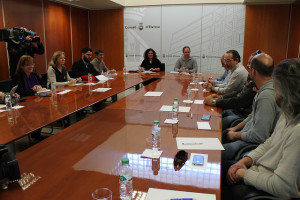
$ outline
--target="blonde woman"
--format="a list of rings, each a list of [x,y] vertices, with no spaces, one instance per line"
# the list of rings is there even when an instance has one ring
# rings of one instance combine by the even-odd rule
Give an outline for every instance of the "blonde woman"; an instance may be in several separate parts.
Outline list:
[[[65,56],[64,52],[60,51],[56,51],[53,55],[51,60],[49,64],[48,71],[47,70],[48,81],[47,85],[50,86],[50,85],[53,81],[56,85],[57,86],[65,86],[74,84],[79,81],[81,81],[81,78],[71,79],[69,75],[65,66],[64,67],[65,61]]]

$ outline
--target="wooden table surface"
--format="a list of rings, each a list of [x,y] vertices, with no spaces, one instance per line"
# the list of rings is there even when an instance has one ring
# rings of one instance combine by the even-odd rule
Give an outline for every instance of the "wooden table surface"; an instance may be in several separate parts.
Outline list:
[[[13,199],[31,200],[46,199],[91,199],[91,193],[97,188],[106,187],[111,189],[113,193],[113,199],[119,199],[119,189],[118,174],[121,158],[128,157],[133,171],[133,188],[135,195],[147,192],[149,187],[156,188],[214,194],[216,194],[216,200],[220,200],[220,173],[221,151],[197,150],[187,150],[190,159],[190,153],[199,153],[208,154],[207,170],[192,169],[188,167],[189,161],[178,171],[174,170],[173,159],[177,152],[176,137],[209,137],[221,139],[221,110],[214,110],[209,106],[199,105],[192,108],[190,113],[179,113],[179,125],[162,124],[164,120],[169,117],[170,113],[158,111],[160,107],[166,104],[171,105],[175,96],[181,100],[185,98],[182,92],[190,80],[190,77],[184,77],[184,84],[178,82],[175,76],[161,74],[159,80],[112,104],[108,107],[76,123],[45,140],[16,155],[20,166],[21,173],[32,173],[42,178],[23,191],[17,184],[8,185],[10,189],[0,192],[0,199],[8,200]],[[154,120],[159,120],[161,128],[161,147],[163,153],[159,160],[140,157],[146,147],[146,138],[151,137],[151,128]],[[201,120],[203,113],[211,114],[212,118],[209,122],[213,130],[198,130],[196,122]],[[143,97],[146,91],[163,91],[166,96],[156,97]],[[195,97],[201,99],[201,89]],[[136,195],[133,199],[139,199]]]
[[[13,115],[13,119],[9,121],[7,116],[7,112],[0,112],[0,125],[1,129],[0,140],[0,144],[7,144],[24,136],[34,131],[60,119],[86,107],[90,106],[136,85],[152,78],[149,76],[141,78],[138,74],[130,74],[126,76],[121,74],[104,83],[90,86],[85,85],[74,87],[58,87],[57,91],[69,89],[73,91],[62,95],[58,94],[55,102],[52,97],[45,97],[33,96],[25,97],[26,101],[18,104],[25,107],[12,111]],[[111,88],[113,89],[103,93],[91,91],[101,87],[106,88]]]

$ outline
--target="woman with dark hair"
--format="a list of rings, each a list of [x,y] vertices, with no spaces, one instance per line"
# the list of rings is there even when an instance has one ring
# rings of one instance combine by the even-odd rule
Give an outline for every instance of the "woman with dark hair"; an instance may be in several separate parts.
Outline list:
[[[12,80],[12,87],[18,85],[16,92],[17,93],[22,97],[35,95],[36,92],[46,90],[45,85],[39,77],[34,71],[35,66],[34,59],[30,56],[27,55],[23,55],[19,60],[16,73],[13,77]]]
[[[144,53],[144,59],[139,69],[141,70],[139,71],[155,71],[157,72],[161,70],[161,63],[157,57],[156,53],[153,49],[149,48]]]

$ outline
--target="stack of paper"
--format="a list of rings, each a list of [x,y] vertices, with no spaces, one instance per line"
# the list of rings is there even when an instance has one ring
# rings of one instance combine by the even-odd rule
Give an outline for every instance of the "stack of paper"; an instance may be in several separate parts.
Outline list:
[[[194,104],[203,104],[204,102],[204,100],[196,100],[195,99]]]
[[[107,76],[102,75],[99,75],[95,77],[100,81],[106,81],[110,78],[105,77]]]
[[[71,91],[72,90],[64,90],[57,93],[58,94],[65,94]]]
[[[184,112],[188,113],[190,111],[191,107],[189,107],[179,106],[179,108],[178,112]],[[160,111],[167,111],[171,112],[172,110],[172,106],[163,105],[160,109]]]
[[[149,96],[156,97],[161,96],[163,92],[148,92],[143,96]]]
[[[98,88],[91,91],[96,92],[105,92],[113,88]]]
[[[183,100],[183,103],[193,103],[193,101],[191,100]]]
[[[209,122],[197,122],[198,129],[211,130],[211,128]]]
[[[146,150],[142,153],[141,157],[154,158],[156,159],[160,157],[163,151],[154,150],[150,149],[144,149]]]
[[[177,124],[178,122],[178,120],[171,119],[167,119],[163,122],[166,124]]]
[[[185,199],[204,200],[216,200],[216,196],[213,194],[198,193],[190,192],[179,191],[171,190],[159,189],[153,188],[149,188],[147,195],[146,200],[165,200],[178,199],[182,199],[187,198]]]
[[[21,106],[17,105],[17,106],[12,107],[12,109],[19,109],[24,107],[25,106]]]

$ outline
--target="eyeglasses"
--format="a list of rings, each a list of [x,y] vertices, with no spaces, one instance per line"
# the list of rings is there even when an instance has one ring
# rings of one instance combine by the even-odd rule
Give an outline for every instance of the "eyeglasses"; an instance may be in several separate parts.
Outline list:
[[[258,49],[255,53],[255,55],[256,55],[263,53],[259,50]]]
[[[228,63],[232,61],[234,59],[229,59],[225,60],[226,63]]]

